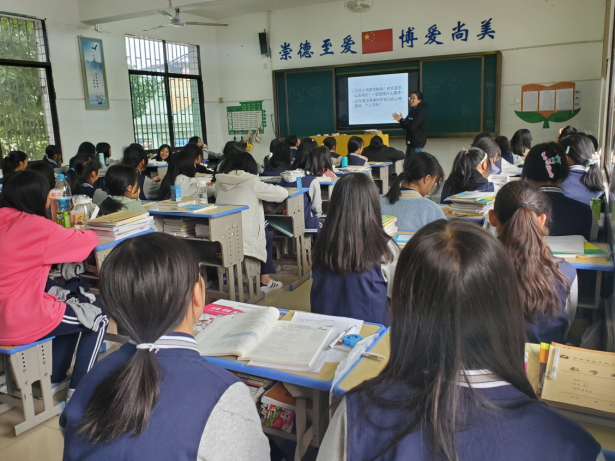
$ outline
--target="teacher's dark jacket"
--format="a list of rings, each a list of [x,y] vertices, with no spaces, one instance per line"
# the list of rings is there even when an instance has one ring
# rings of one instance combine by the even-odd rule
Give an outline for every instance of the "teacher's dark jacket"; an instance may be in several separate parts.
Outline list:
[[[406,132],[406,143],[408,146],[420,148],[424,147],[426,143],[426,136],[423,127],[424,123],[426,122],[428,109],[428,104],[421,102],[416,107],[411,109],[407,117],[406,117],[400,121],[400,125]]]

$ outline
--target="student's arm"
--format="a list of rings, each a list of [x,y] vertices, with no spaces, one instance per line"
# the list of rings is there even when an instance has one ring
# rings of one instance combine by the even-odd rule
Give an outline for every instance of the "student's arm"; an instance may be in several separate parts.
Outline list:
[[[99,205],[108,197],[108,195],[104,190],[100,189],[96,189],[94,192],[93,196],[92,201],[94,204]]]
[[[318,215],[322,215],[322,201],[320,185],[319,178],[311,182],[309,191],[310,199],[312,203],[311,207],[313,212]]]
[[[288,190],[280,186],[272,184],[263,183],[260,179],[256,179],[254,186],[254,190],[256,197],[260,200],[277,203],[284,201],[288,196]]]
[[[43,254],[43,264],[54,264],[84,261],[98,244],[98,236],[92,231],[85,231],[66,229],[58,225],[51,226],[45,244],[45,248]]]
[[[143,192],[147,200],[157,200],[158,194],[160,187],[160,183],[154,182],[147,176],[144,181],[144,187],[143,185],[144,190]]]
[[[347,445],[347,422],[346,399],[344,398],[338,407],[329,425],[319,450],[317,461],[346,461]]]
[[[381,266],[384,279],[387,285],[387,295],[390,299],[391,295],[393,286],[393,282],[395,274],[395,270],[400,252],[399,248],[392,238],[390,239],[388,245],[389,248],[393,254],[393,258],[392,261],[384,263]]]
[[[236,383],[229,387],[217,403],[209,417],[200,441],[197,457],[197,461],[234,461],[238,460],[269,461],[270,457],[269,441],[262,431],[261,422],[247,386],[242,383]]]
[[[405,153],[397,149],[390,147],[389,146],[388,152],[389,150],[388,159],[386,160],[393,162],[405,159]]]

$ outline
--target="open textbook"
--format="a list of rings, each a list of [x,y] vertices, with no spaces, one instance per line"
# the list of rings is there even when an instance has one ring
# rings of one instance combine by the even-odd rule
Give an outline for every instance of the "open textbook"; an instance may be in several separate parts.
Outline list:
[[[309,367],[313,365],[332,333],[332,327],[315,324],[278,321],[280,314],[277,308],[267,307],[256,311],[242,314],[226,316],[218,319],[210,326],[197,334],[196,338],[201,354],[207,356],[217,356],[236,355],[240,361],[256,360],[262,362]]]

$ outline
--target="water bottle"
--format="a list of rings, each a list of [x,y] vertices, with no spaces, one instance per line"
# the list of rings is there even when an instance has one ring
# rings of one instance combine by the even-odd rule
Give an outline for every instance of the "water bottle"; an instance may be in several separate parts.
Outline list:
[[[301,177],[297,177],[296,180],[297,189],[301,190],[303,188],[302,185],[302,179]]]
[[[56,181],[56,186],[52,191],[51,199],[52,205],[52,219],[54,215],[55,210],[55,221],[62,226],[66,228],[71,228],[71,215],[70,215],[72,204],[71,190],[67,180],[63,174],[59,174]]]
[[[343,168],[348,166],[348,157],[341,157],[341,167]]]
[[[207,184],[208,180],[205,178],[201,178],[197,179],[197,199],[199,204],[207,204],[208,202],[207,191]]]
[[[65,176],[62,174],[58,174],[56,179],[56,183],[55,188],[51,191],[50,195],[51,201],[51,208],[52,220],[57,222],[57,218],[58,206],[57,200],[63,196],[68,193],[69,198],[71,193],[70,188]]]
[[[73,199],[73,207],[70,213],[71,215],[71,221],[75,229],[84,229],[87,222],[92,218],[94,209],[99,208],[92,203],[92,199],[86,195],[76,195]]]

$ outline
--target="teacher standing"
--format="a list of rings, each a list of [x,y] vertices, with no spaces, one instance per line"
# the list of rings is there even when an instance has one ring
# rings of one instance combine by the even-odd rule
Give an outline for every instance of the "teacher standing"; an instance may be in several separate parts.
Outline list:
[[[423,95],[420,91],[412,92],[409,99],[410,110],[409,113],[405,118],[400,114],[394,113],[393,118],[400,123],[400,125],[406,132],[406,158],[417,152],[423,151],[426,141],[426,137],[423,126],[427,118],[428,105],[422,101]]]

